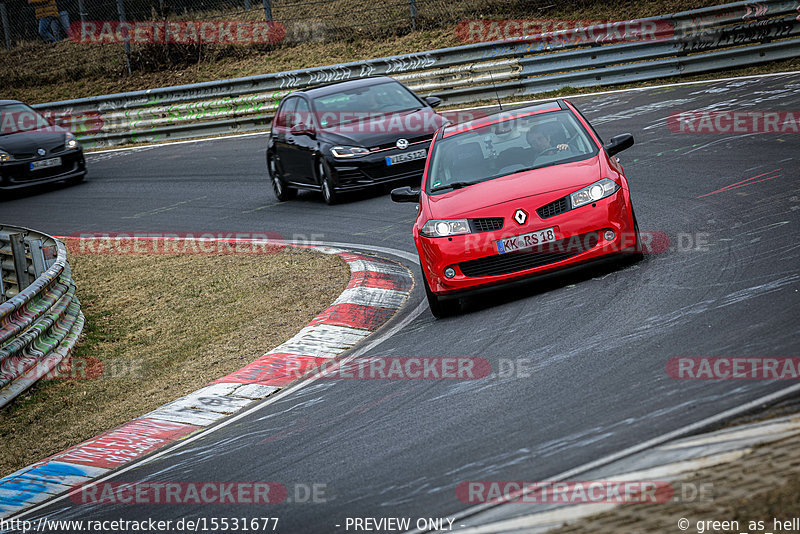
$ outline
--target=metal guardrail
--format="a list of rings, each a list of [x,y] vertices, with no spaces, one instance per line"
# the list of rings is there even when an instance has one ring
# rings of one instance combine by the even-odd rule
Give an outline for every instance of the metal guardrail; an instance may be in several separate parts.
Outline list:
[[[42,377],[51,373],[72,348],[82,330],[84,322],[67,258],[67,250],[64,244],[50,236],[25,228],[0,225],[0,407],[4,406]]]
[[[649,80],[669,76],[708,72],[732,66],[745,66],[800,56],[800,1],[772,0],[757,3],[741,2],[632,21],[627,24],[607,24],[524,37],[287,72],[86,98],[38,105],[38,109],[74,115],[100,113],[102,130],[76,133],[87,146],[106,146],[262,130],[267,129],[280,99],[293,90],[321,83],[381,74],[393,76],[419,93],[437,95],[447,104],[461,104],[501,97],[528,95],[569,87],[599,86]]]

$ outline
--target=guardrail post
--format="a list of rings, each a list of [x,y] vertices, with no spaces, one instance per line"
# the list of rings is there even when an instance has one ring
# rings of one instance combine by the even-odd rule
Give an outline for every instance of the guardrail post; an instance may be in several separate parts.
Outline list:
[[[412,26],[412,30],[416,32],[417,26],[417,4],[416,0],[409,0],[410,13],[411,17]]]
[[[8,20],[6,8],[5,3],[0,3],[0,17],[2,21],[4,35],[5,45],[8,51],[12,50],[11,49],[10,28]]]
[[[268,21],[272,21],[273,19],[272,11],[271,6],[271,0],[262,0],[265,14],[265,20]]]
[[[126,63],[129,76],[133,74],[132,73],[130,62],[130,44],[129,39],[126,39],[124,45],[125,52],[126,58]],[[124,9],[123,0],[117,0],[117,8],[120,22],[126,22],[125,10]]]
[[[34,270],[34,277],[39,278],[46,269],[44,257],[42,249],[42,241],[38,239],[28,241],[31,258]]]
[[[5,250],[6,243],[8,243],[8,235],[5,233],[0,233],[0,303],[5,302],[8,297],[6,297],[6,288],[4,280],[5,276],[10,276],[13,269],[13,258],[11,258],[11,262],[8,266],[4,258],[9,258],[10,250],[10,243],[8,246],[8,250]]]
[[[85,22],[86,13],[84,7],[84,1],[82,0],[78,0],[78,5],[79,17],[82,24]]]
[[[20,292],[30,285],[30,277],[27,271],[27,264],[23,234],[17,233],[10,233],[9,238],[18,287]]]

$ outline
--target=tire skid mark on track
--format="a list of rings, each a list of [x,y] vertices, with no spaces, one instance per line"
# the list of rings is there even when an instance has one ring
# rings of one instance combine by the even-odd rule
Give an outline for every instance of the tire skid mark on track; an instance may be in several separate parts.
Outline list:
[[[711,195],[731,190],[776,178],[783,176],[783,174],[773,175],[783,169],[781,167],[776,169],[760,174],[723,187],[714,191],[699,196],[696,198],[702,198]],[[767,175],[772,175],[759,180],[755,180],[756,178],[760,178]]]
[[[314,249],[326,254],[337,254],[349,264],[352,279],[343,293],[296,335],[247,366],[136,419],[0,479],[0,517],[5,517],[89,483],[119,467],[199,431],[259,400],[266,398],[362,341],[391,318],[407,299],[413,286],[413,280],[407,269],[392,261],[325,246],[286,244],[290,246]]]

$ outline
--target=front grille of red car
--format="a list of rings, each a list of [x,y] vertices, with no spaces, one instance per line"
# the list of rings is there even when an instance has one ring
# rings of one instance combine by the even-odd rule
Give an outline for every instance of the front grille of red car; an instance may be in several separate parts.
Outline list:
[[[477,233],[495,231],[502,229],[504,219],[501,217],[497,218],[477,218],[469,219],[472,232]]]
[[[539,216],[544,219],[560,214],[569,210],[569,201],[568,197],[563,197],[559,199],[539,208],[536,210]]]
[[[565,260],[592,248],[598,243],[598,233],[591,232],[549,243],[533,249],[489,256],[460,263],[459,266],[463,274],[468,277],[503,275],[543,266]]]

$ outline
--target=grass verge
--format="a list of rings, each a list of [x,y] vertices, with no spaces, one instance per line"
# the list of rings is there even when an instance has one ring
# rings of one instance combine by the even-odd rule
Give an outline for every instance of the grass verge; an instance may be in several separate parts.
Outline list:
[[[247,364],[295,334],[341,293],[349,280],[349,268],[338,256],[287,247],[269,255],[166,255],[70,254],[70,262],[87,323],[72,358],[77,364],[70,377],[41,381],[0,412],[0,475],[7,474],[117,426],[169,402]]]

